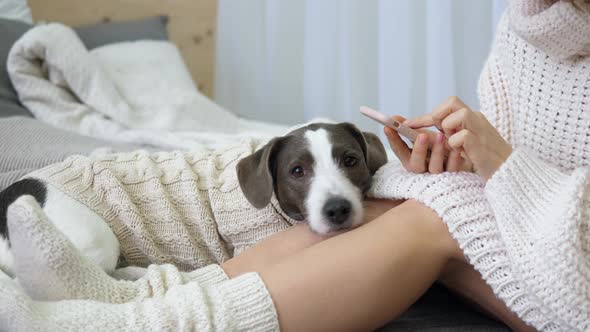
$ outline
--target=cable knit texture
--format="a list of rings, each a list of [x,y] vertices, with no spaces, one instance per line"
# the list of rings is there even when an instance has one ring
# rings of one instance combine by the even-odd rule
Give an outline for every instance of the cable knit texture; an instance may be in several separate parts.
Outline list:
[[[248,273],[230,280],[218,265],[211,265],[189,273],[182,273],[170,265],[150,265],[147,275],[135,282],[113,280],[79,253],[68,240],[47,218],[35,199],[30,196],[23,196],[10,206],[8,212],[8,224],[11,237],[14,241],[14,252],[17,262],[18,286],[14,281],[0,273],[0,331],[84,331],[88,330],[109,331],[144,331],[148,330],[171,331],[279,331],[278,319],[271,297],[257,273]],[[37,301],[51,300],[56,297],[67,301]]]
[[[260,210],[255,208],[247,201],[240,188],[237,178],[236,165],[239,160],[253,152],[264,143],[255,139],[246,139],[238,144],[214,151],[149,153],[145,151],[90,157],[78,155],[32,173],[26,177],[41,179],[58,188],[94,211],[108,223],[119,241],[124,264],[139,266],[168,263],[176,266],[183,270],[191,270],[214,263],[221,263],[270,235],[288,228],[295,222],[283,213],[274,197],[268,206]]]
[[[590,199],[589,195],[590,145],[590,60],[587,53],[590,42],[590,13],[586,4],[570,1],[514,0],[500,22],[492,50],[480,78],[479,91],[481,110],[504,138],[513,145],[514,152],[487,183],[474,174],[410,174],[397,163],[390,163],[379,171],[371,194],[378,197],[414,198],[431,207],[442,217],[469,260],[501,299],[526,322],[542,331],[590,331]]]
[[[220,282],[228,279],[219,265],[213,264],[188,273],[181,273],[174,265],[150,265],[147,269],[145,275],[136,281],[116,280],[107,275],[104,270],[86,259],[56,227],[50,222],[34,198],[30,196],[23,196],[14,204],[10,206],[9,217],[10,234],[19,284],[34,300],[57,300],[86,299],[112,303],[121,303],[151,297],[162,297],[168,288],[194,281],[198,282],[203,286]]]

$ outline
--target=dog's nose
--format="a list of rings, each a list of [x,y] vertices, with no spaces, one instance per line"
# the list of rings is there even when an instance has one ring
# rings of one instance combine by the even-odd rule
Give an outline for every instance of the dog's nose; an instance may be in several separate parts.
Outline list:
[[[348,200],[341,198],[330,198],[325,204],[323,208],[323,213],[326,218],[332,223],[337,224],[341,224],[345,222],[348,218],[350,214],[352,208],[351,204]]]

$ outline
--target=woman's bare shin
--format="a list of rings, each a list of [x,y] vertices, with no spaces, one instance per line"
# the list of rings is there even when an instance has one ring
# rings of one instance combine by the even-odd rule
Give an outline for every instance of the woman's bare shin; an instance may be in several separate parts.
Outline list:
[[[446,227],[431,210],[416,202],[409,201],[391,210],[367,225],[316,244],[272,266],[266,267],[259,271],[272,296],[277,309],[282,330],[339,330],[366,330],[378,327],[402,312],[418,298],[437,278],[451,256],[452,249]]]

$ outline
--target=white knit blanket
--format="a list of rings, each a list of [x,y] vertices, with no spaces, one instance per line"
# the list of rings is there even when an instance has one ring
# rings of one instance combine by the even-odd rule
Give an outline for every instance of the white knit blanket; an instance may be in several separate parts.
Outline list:
[[[61,24],[48,24],[34,27],[26,33],[13,45],[8,58],[7,66],[10,77],[21,101],[38,119],[54,126],[81,134],[113,141],[131,142],[168,149],[197,149],[205,147],[215,148],[245,136],[269,137],[284,134],[286,127],[242,119],[222,108],[198,92],[177,49],[172,43],[164,41],[141,41],[112,44],[88,51],[73,30]]]

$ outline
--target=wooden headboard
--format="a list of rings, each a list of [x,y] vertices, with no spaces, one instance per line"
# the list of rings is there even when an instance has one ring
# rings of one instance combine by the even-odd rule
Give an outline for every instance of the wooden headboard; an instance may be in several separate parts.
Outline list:
[[[90,1],[68,0],[28,0],[35,21],[56,21],[72,26],[102,22],[134,19],[157,15],[169,15],[168,31],[169,37],[178,47],[194,79],[198,84],[199,90],[210,97],[212,96],[215,56],[215,35],[217,0],[110,0]]]

